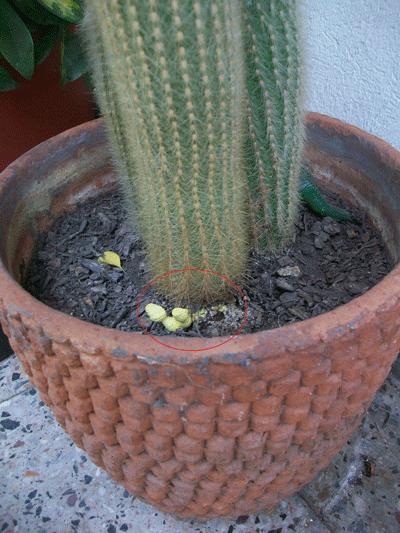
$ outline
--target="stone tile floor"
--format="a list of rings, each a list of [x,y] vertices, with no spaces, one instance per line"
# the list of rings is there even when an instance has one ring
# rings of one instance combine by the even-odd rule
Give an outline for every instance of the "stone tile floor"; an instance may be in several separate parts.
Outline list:
[[[181,533],[191,532],[206,533],[305,533],[396,533],[400,532],[400,396],[400,360],[396,364],[365,417],[361,428],[328,468],[296,496],[281,504],[274,512],[240,517],[236,520],[182,521],[160,512],[131,496],[94,465],[82,451],[76,447],[54,420],[51,414],[30,385],[16,358],[11,357],[0,363],[0,533],[108,533],[130,532]]]

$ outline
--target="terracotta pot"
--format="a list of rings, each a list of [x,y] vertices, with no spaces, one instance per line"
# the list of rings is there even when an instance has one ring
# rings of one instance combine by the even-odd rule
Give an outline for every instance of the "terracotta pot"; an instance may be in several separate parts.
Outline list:
[[[114,178],[101,122],[96,121],[72,129],[31,150],[4,171],[0,181],[0,296],[1,320],[13,347],[42,398],[52,409],[57,420],[94,461],[131,492],[163,510],[183,516],[207,517],[246,514],[269,508],[298,490],[330,462],[358,425],[373,396],[386,377],[400,347],[400,270],[398,266],[370,291],[329,313],[278,329],[239,336],[224,345],[208,351],[191,352],[214,345],[217,339],[179,339],[184,351],[165,348],[145,335],[116,331],[84,322],[47,307],[22,289],[19,282],[26,268],[38,231],[48,228],[53,218],[87,198],[113,188]],[[387,144],[353,127],[320,115],[312,114],[308,118],[307,161],[324,185],[368,210],[386,240],[394,261],[400,258],[400,155]]]

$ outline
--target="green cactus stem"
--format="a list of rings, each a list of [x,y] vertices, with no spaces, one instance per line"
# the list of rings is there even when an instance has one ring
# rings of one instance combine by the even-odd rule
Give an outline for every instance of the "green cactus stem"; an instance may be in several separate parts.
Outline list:
[[[328,203],[323,197],[315,184],[310,179],[310,175],[303,169],[300,187],[300,195],[303,202],[313,211],[320,216],[325,217],[330,217],[333,219],[340,221],[349,221],[354,220],[353,215],[344,209],[338,208]]]
[[[301,77],[299,61],[300,55],[296,8],[296,0],[244,0],[244,10],[246,45],[246,77],[248,97],[248,116],[249,142],[247,143],[246,158],[248,169],[248,191],[250,207],[253,239],[257,247],[262,249],[277,250],[289,243],[294,237],[294,224],[297,216],[299,197],[298,198],[299,178],[303,141],[303,120],[301,100]]]
[[[84,29],[98,102],[105,119],[129,212],[137,219],[154,278],[170,270],[193,267],[220,272],[234,280],[240,279],[246,264],[248,253],[248,227],[246,211],[246,183],[243,147],[246,125],[244,52],[240,0],[117,0],[86,0],[86,15]],[[166,277],[159,285],[164,294],[176,302],[215,300],[226,295],[229,285],[216,276],[189,270],[179,275]]]

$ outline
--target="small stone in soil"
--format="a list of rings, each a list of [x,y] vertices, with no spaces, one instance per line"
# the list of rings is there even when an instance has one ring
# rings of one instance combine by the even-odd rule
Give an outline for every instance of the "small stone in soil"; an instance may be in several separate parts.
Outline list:
[[[346,233],[349,238],[352,239],[356,238],[358,236],[358,232],[353,228],[350,228],[346,230]]]
[[[301,320],[304,320],[308,318],[309,316],[305,310],[306,309],[298,308],[289,308],[288,310],[290,314],[297,318]]]
[[[285,267],[288,266],[293,265],[293,261],[291,257],[286,255],[277,259],[278,263],[281,267]]]
[[[278,270],[277,273],[279,276],[286,277],[298,277],[301,275],[301,271],[299,267],[297,266],[288,266]]]
[[[284,305],[289,304],[290,304],[297,301],[298,297],[299,296],[294,293],[289,292],[285,292],[281,294],[280,299],[280,300]]]
[[[347,283],[346,286],[351,295],[358,295],[366,291],[367,289],[367,287],[359,283],[353,282],[349,282],[351,283]]]
[[[329,217],[325,217],[323,224],[323,229],[326,234],[333,236],[341,233],[340,225]]]
[[[295,290],[294,286],[284,279],[277,279],[275,284],[277,288],[282,290],[283,291],[287,291],[292,292]]]
[[[324,243],[325,241],[320,237],[316,237],[314,240],[314,244],[315,248],[319,249],[323,249],[324,247]]]

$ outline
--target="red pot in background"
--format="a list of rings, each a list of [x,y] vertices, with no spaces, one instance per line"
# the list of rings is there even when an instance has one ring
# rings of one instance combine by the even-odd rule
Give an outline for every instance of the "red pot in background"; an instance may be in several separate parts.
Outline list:
[[[20,155],[41,142],[69,128],[92,119],[95,115],[95,106],[89,90],[82,79],[60,86],[60,54],[58,46],[45,61],[37,67],[32,80],[25,80],[20,77],[20,85],[16,90],[7,92],[0,92],[0,171]]]

